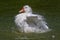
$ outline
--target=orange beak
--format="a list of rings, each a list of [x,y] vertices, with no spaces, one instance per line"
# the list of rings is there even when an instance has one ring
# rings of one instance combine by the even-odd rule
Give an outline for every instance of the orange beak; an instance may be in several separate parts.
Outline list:
[[[22,13],[24,13],[25,12],[23,7],[19,12]]]

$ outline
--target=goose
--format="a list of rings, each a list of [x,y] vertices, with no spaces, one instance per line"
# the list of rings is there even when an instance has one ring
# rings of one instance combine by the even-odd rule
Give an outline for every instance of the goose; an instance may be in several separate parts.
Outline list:
[[[19,15],[18,13],[15,17],[15,23],[17,26],[19,31],[26,33],[30,33],[33,32],[37,33],[42,32],[46,32],[46,30],[49,30],[49,27],[48,27],[46,22],[45,21],[43,16],[42,15],[34,14],[33,13],[32,8],[28,5],[24,5],[20,11],[19,9]]]

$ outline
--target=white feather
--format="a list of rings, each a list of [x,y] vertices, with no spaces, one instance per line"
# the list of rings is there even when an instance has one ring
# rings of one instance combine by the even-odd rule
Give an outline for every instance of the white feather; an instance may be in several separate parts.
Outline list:
[[[23,13],[19,14],[15,16],[15,22],[20,31],[23,32],[27,33],[32,32],[41,32],[49,29],[46,22],[45,21],[43,16],[35,14],[32,14],[32,10],[31,7],[30,7],[27,5],[25,5],[24,8],[26,7],[28,8],[24,10],[27,12]],[[28,10],[29,11],[27,11],[27,10]]]

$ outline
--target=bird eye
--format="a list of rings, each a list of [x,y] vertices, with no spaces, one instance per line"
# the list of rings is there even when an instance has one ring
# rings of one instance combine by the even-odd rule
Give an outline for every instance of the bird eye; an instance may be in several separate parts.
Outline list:
[[[27,8],[26,6],[25,8]]]

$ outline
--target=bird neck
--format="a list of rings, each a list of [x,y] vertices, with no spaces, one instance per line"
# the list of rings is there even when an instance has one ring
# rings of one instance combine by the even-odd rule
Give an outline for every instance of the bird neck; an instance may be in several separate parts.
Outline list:
[[[32,14],[31,10],[30,12],[25,12],[25,14]]]

